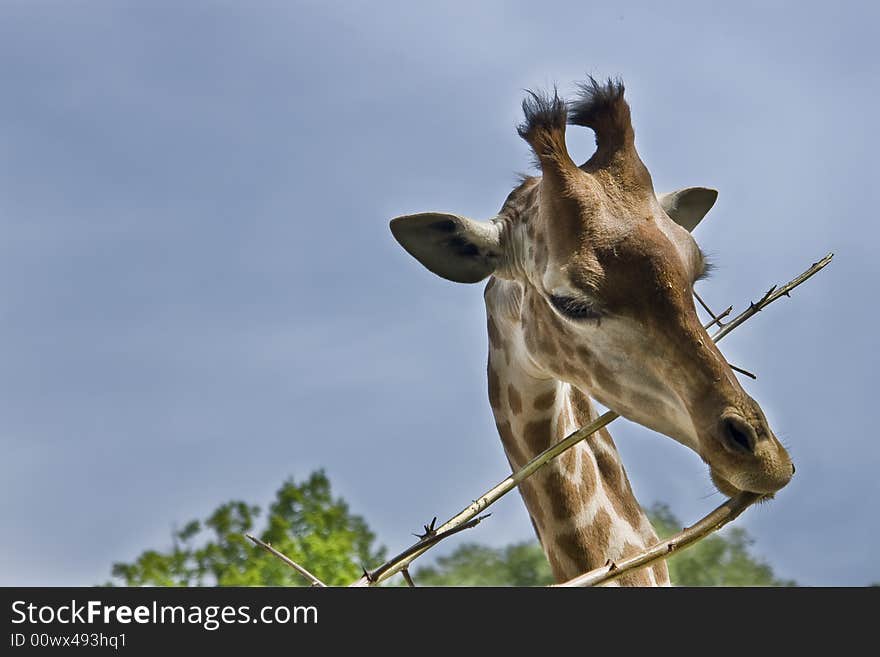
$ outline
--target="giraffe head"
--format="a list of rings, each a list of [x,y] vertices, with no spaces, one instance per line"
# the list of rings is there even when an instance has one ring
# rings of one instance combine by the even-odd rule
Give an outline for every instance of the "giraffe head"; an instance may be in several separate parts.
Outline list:
[[[690,232],[715,202],[716,191],[693,187],[669,194],[655,195],[650,174],[636,153],[629,109],[621,82],[598,83],[590,78],[576,101],[567,104],[555,96],[530,95],[523,104],[525,119],[518,132],[531,145],[543,175],[525,179],[508,197],[498,215],[486,223],[447,213],[424,213],[392,219],[391,230],[401,245],[431,271],[452,281],[474,283],[491,275],[516,282],[502,304],[515,316],[517,332],[500,337],[511,341],[510,351],[527,360],[536,376],[560,379],[581,389],[618,414],[667,435],[693,449],[708,464],[715,485],[727,495],[742,491],[773,493],[787,484],[795,470],[789,456],[772,432],[760,407],[745,391],[700,322],[693,301],[693,283],[706,273],[707,263]],[[580,167],[571,160],[565,142],[566,123],[592,128],[596,137],[596,153]]]

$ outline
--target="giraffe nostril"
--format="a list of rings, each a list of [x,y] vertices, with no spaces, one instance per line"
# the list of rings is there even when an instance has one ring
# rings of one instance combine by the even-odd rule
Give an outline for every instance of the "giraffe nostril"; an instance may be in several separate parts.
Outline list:
[[[735,416],[727,416],[722,421],[722,443],[729,451],[743,453],[754,453],[756,440],[754,429],[744,421]]]

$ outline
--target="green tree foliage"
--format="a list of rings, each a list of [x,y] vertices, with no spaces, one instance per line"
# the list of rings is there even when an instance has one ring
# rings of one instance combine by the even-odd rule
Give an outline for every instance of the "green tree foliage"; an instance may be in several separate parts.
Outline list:
[[[202,521],[194,520],[172,534],[172,546],[168,551],[146,550],[132,563],[115,563],[112,568],[113,584],[175,586],[220,585],[305,585],[304,579],[276,558],[252,545],[243,535],[252,532],[297,562],[303,564],[327,584],[345,585],[361,576],[360,565],[376,566],[386,558],[384,548],[378,546],[364,519],[350,513],[347,505],[341,498],[333,498],[329,480],[320,470],[301,483],[289,479],[278,491],[258,531],[261,509],[237,500],[222,505]],[[537,541],[529,541],[497,548],[471,543],[463,544],[451,553],[413,572],[417,584],[425,586],[539,586],[552,583],[550,568]],[[668,560],[672,583],[685,586],[775,586],[795,583],[777,579],[770,566],[749,553],[753,542],[744,529],[730,528],[705,539]],[[660,536],[675,534],[682,525],[666,505],[657,504],[648,512]]]
[[[492,548],[471,543],[463,545],[447,556],[438,558],[435,566],[422,567],[414,573],[417,584],[432,586],[541,586],[554,582],[549,567],[538,543],[529,541],[500,548]],[[753,542],[744,529],[730,528],[721,533],[713,535],[668,559],[670,578],[673,584],[681,586],[786,586],[795,585],[793,581],[780,580],[775,577],[770,566],[750,554],[749,548]],[[682,525],[666,505],[656,504],[649,510],[649,515],[660,537],[672,535],[681,529]]]
[[[272,555],[255,547],[243,534],[252,533],[298,562],[304,564],[319,578],[329,584],[347,584],[361,575],[359,564],[377,564],[385,559],[384,548],[374,546],[375,537],[361,517],[350,513],[347,504],[340,498],[333,499],[329,479],[319,470],[302,483],[289,480],[278,490],[259,533],[255,524],[261,515],[261,508],[238,501],[223,504],[203,521],[193,520],[174,533],[172,549],[164,552],[153,550],[144,551],[133,563],[117,563],[112,566],[113,583],[128,585],[189,586],[210,585],[233,586],[265,585],[272,586],[298,586],[306,584],[302,577]]]
[[[502,548],[493,548],[473,543],[464,544],[449,555],[437,558],[435,566],[421,567],[414,575],[418,585],[429,586],[540,586],[552,583],[552,576],[549,565],[539,545],[535,542],[515,543]]]

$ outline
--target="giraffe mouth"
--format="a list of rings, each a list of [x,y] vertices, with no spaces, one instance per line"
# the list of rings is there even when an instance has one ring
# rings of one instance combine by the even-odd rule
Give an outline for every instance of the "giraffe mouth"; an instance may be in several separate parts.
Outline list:
[[[741,487],[736,485],[722,475],[714,468],[710,468],[710,476],[714,485],[723,494],[729,497],[733,497],[744,492],[748,492],[760,494],[768,499],[772,498],[777,490],[783,486],[768,488],[757,486],[749,486]],[[794,464],[791,464],[791,476],[793,476],[795,469]],[[761,490],[752,490],[752,488],[764,488]]]
[[[713,483],[721,493],[729,497],[733,497],[743,491],[736,487],[730,482],[719,474],[713,467],[710,471],[710,476]]]

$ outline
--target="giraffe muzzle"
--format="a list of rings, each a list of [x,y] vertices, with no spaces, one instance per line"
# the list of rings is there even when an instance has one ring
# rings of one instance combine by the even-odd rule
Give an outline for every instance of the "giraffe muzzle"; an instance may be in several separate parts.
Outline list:
[[[713,481],[723,493],[731,495],[742,491],[767,494],[775,493],[789,483],[796,469],[787,452],[770,430],[761,413],[749,420],[736,411],[731,410],[722,414],[718,423],[716,447],[708,459]]]

